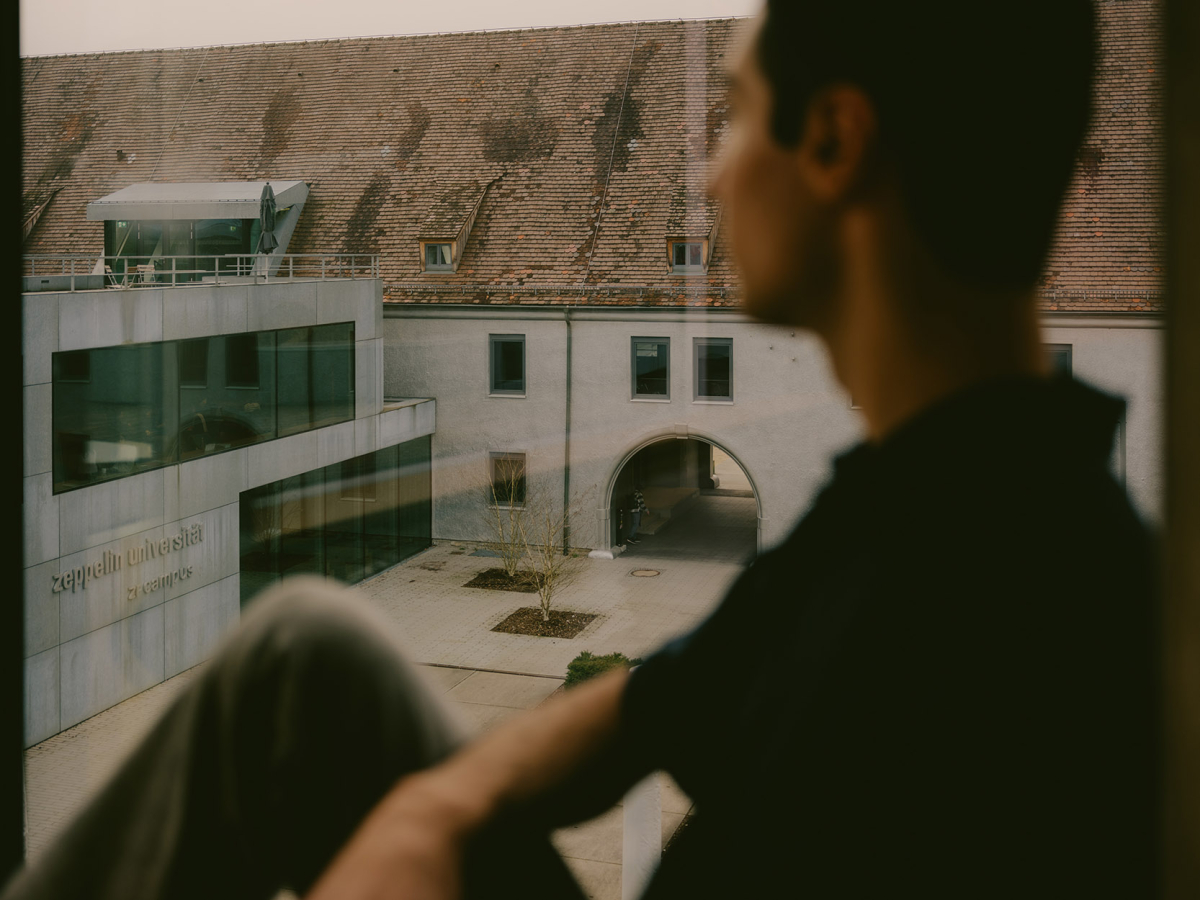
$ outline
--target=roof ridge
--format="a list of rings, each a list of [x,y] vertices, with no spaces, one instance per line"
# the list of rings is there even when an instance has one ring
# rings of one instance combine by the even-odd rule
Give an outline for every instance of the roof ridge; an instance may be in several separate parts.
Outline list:
[[[554,25],[476,29],[452,31],[355,35],[320,38],[236,42],[118,50],[102,50],[71,53],[21,55],[19,59],[26,61],[71,58],[105,57],[129,54],[172,53],[176,52],[241,47],[301,45],[358,41],[383,40],[488,34],[564,31],[631,26],[646,24],[668,24],[694,22],[715,23],[748,20],[754,16],[716,16],[712,17],[676,17],[640,20],[618,20],[568,25]]]

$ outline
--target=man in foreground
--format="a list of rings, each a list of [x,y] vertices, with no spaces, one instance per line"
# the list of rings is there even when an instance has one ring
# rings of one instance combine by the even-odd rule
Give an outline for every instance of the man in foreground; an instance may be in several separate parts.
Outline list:
[[[268,597],[83,819],[5,896],[266,897],[283,884],[314,898],[578,897],[543,836],[553,827],[597,814],[653,769],[667,769],[696,802],[697,816],[652,881],[646,897],[1138,897],[1154,895],[1156,712],[1151,548],[1145,532],[1106,467],[1121,403],[1072,381],[1048,379],[1039,344],[1034,291],[1086,119],[1093,49],[1091,7],[1083,0],[1015,1],[987,9],[933,0],[823,4],[772,1],[732,76],[733,132],[716,182],[752,315],[816,332],[865,419],[868,440],[836,460],[834,476],[789,539],[751,566],[709,620],[634,671],[601,677],[463,747],[389,646],[332,587],[301,581]]]

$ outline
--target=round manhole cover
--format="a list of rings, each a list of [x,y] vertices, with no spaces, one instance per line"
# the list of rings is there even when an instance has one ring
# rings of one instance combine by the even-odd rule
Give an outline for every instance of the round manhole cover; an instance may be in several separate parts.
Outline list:
[[[635,569],[630,574],[635,577],[654,577],[660,574],[659,570],[649,569]]]

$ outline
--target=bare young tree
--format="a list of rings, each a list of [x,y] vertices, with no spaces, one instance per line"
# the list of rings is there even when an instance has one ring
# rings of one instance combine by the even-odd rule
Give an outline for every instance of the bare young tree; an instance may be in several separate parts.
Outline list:
[[[521,524],[529,563],[538,592],[543,622],[549,621],[554,596],[576,578],[581,570],[582,562],[575,554],[563,552],[563,530],[572,518],[579,519],[590,491],[580,497],[567,509],[557,507],[544,492],[538,492],[527,498],[527,509]]]
[[[511,578],[517,575],[521,561],[527,552],[523,524],[527,512],[526,481],[524,458],[515,456],[498,456],[491,459],[491,477],[483,486],[482,514],[491,539],[486,546],[499,555],[506,573]]]

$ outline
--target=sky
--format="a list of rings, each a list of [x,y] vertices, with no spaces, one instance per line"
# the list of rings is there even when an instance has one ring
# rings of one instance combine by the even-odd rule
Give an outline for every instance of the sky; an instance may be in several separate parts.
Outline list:
[[[177,4],[171,0],[20,0],[20,39],[22,56],[335,38],[344,37],[586,24],[599,22],[754,15],[761,0],[593,0],[587,4],[550,0],[300,0],[270,3],[265,0],[210,0]]]

